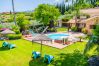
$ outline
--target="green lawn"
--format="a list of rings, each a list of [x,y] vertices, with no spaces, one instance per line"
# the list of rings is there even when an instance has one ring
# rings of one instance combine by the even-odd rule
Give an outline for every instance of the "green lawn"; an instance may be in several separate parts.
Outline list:
[[[65,27],[60,27],[62,28],[57,28],[57,32],[66,32],[68,29]]]
[[[63,49],[62,50],[46,46],[43,46],[43,53],[42,57],[45,55],[43,54],[50,54],[54,56],[54,61],[50,64],[49,65],[45,63],[42,62],[42,58],[36,60],[35,60],[31,58],[31,54],[33,50],[38,51],[40,51],[40,44],[34,43],[32,46],[32,43],[28,41],[22,39],[18,40],[11,40],[7,42],[13,43],[17,45],[17,48],[11,49],[12,50],[2,48],[2,42],[4,41],[0,41],[0,66],[86,66],[86,58],[84,57],[83,56],[81,53],[82,52],[84,48],[86,43],[84,42],[79,42],[69,46]],[[78,50],[81,52],[74,52],[74,50]]]

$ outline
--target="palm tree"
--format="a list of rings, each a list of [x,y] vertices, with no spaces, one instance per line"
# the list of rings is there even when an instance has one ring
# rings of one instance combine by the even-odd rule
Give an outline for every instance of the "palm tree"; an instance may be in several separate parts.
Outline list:
[[[14,6],[14,0],[12,0],[12,5],[13,13],[14,19],[13,17],[15,25],[17,25],[16,20],[16,18]]]
[[[78,18],[80,18],[80,10],[83,6],[84,2],[85,4],[84,0],[72,0],[74,1],[74,5],[75,15],[75,26],[77,26],[78,31],[79,29],[79,27],[77,21],[78,23]]]
[[[65,12],[65,1],[63,0],[61,4],[61,13],[64,14]]]
[[[84,50],[84,55],[86,53],[94,47],[96,46],[96,50],[99,54],[99,37],[95,36],[91,36],[87,44],[86,45],[85,49]]]
[[[98,53],[99,56],[99,24],[98,26],[97,24],[96,29],[95,28],[92,36],[91,36],[87,44],[86,45],[84,52],[84,54],[94,47],[96,47],[96,50]]]

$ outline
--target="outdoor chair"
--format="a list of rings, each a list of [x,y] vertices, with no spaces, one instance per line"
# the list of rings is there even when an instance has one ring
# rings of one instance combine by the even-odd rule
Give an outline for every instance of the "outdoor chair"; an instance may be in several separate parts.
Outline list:
[[[46,60],[49,65],[51,62],[54,58],[54,56],[50,55],[45,55],[44,58],[44,60],[42,61],[46,62]]]
[[[2,47],[6,47],[10,44],[8,42],[3,42]]]
[[[7,42],[3,42],[2,47],[8,47],[10,49],[15,48],[17,46],[15,44],[11,44]]]
[[[33,51],[32,54],[32,58],[36,59],[40,57],[42,55],[40,54],[42,53],[38,52]]]
[[[15,48],[17,46],[14,44],[9,44],[8,47],[10,49]]]

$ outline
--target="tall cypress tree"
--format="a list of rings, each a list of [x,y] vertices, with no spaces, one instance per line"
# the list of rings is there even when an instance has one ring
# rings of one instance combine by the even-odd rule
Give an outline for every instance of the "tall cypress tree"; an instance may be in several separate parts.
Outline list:
[[[65,12],[65,3],[64,0],[61,4],[62,8],[61,6],[62,12],[60,13],[64,14]]]
[[[61,2],[63,3],[58,3],[57,2],[56,7],[60,9],[58,10],[62,13],[60,14],[64,14],[66,10],[65,4],[64,0]]]

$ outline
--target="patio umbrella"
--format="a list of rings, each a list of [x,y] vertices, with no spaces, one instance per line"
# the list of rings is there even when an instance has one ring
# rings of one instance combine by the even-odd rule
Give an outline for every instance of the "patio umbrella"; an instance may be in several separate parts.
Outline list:
[[[2,30],[1,34],[15,34],[15,32],[8,29],[7,29],[3,31]]]
[[[34,40],[35,41],[41,41],[41,46],[40,51],[42,56],[42,45],[43,41],[51,41],[52,44],[52,39],[48,38],[46,35],[42,34],[39,34],[35,36],[32,38],[32,44]]]
[[[9,29],[7,28],[3,28],[1,29],[0,30],[3,31]]]

